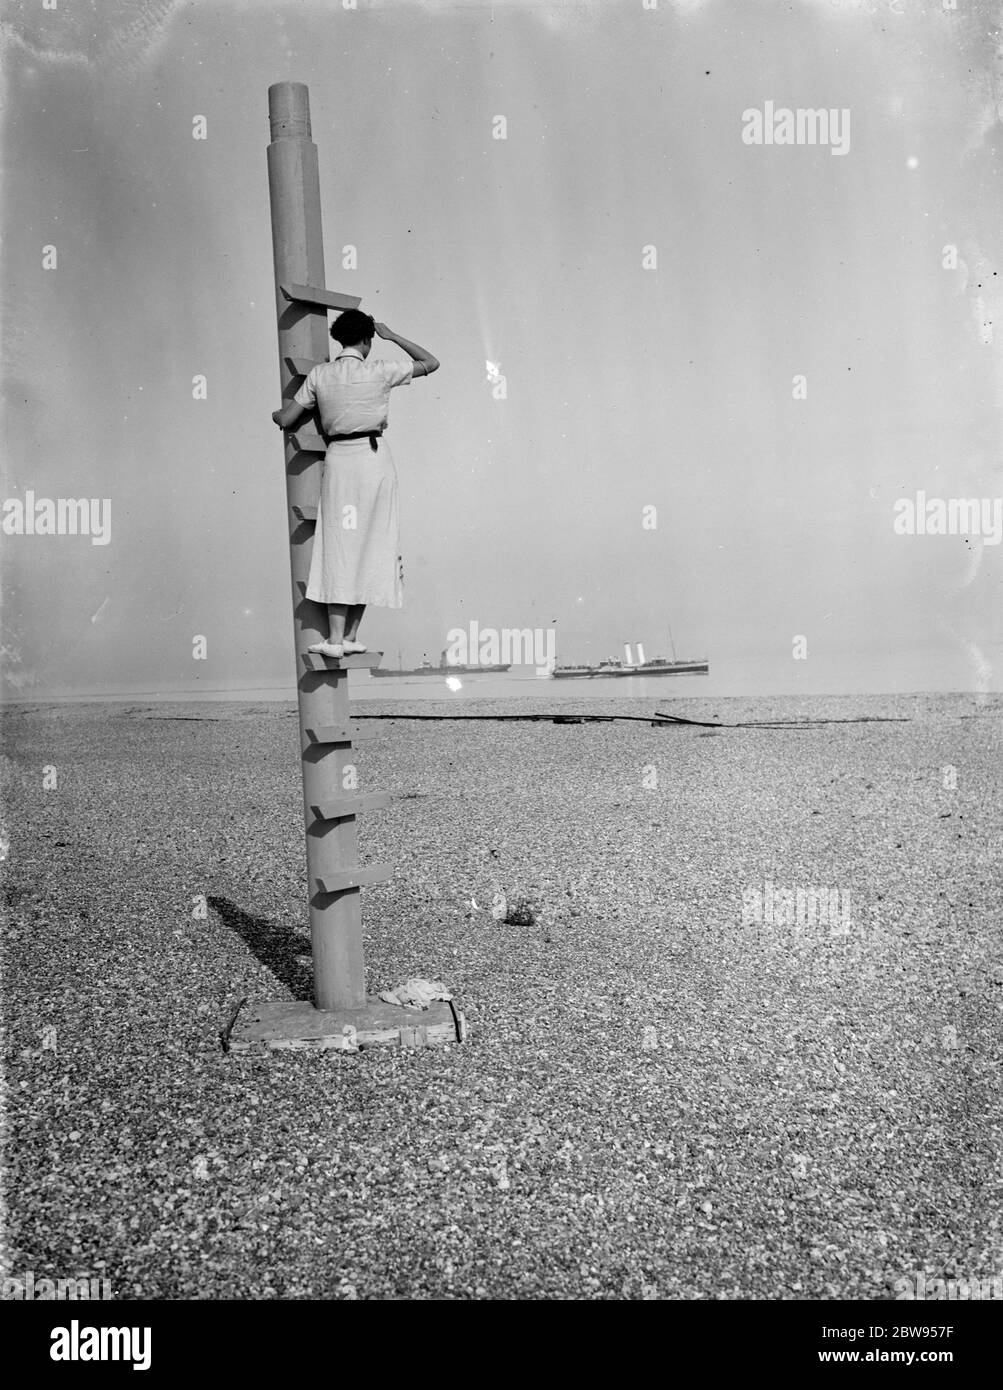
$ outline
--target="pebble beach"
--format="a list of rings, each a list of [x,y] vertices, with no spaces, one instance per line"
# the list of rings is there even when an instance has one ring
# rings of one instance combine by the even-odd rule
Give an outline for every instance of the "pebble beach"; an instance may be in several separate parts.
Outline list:
[[[370,993],[415,977],[444,982],[469,1020],[466,1043],[407,1051],[226,1053],[219,1039],[240,1000],[309,999],[311,984],[297,722],[293,704],[18,705],[4,710],[4,1029],[7,1223],[3,1274],[106,1279],[114,1299],[865,1299],[907,1298],[911,1280],[1003,1278],[1000,1069],[1003,986],[1001,847],[1003,696],[893,696],[582,702],[586,714],[672,714],[741,727],[407,719],[457,707],[360,700],[353,715],[385,714],[358,752],[362,791],[390,791],[391,805],[359,817],[361,862],[393,861],[395,877],[362,893]],[[544,698],[476,706],[477,715],[554,709]],[[829,920],[801,920],[793,905],[825,891]],[[833,721],[765,728],[756,721]]]

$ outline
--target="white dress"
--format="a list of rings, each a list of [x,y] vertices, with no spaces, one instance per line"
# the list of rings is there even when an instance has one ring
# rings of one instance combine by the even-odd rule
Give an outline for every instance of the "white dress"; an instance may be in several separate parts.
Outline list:
[[[403,601],[403,571],[399,540],[399,491],[396,467],[386,437],[380,437],[374,451],[368,438],[331,441],[326,450],[306,598],[320,603],[355,604],[400,608]],[[363,357],[359,349],[349,346],[332,361],[314,366],[293,399],[307,408],[317,405],[322,427],[326,436],[386,428],[390,389],[412,382],[413,364]]]

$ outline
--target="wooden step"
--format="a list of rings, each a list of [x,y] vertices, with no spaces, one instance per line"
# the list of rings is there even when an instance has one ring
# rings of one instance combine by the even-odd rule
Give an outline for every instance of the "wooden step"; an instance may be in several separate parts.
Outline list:
[[[292,441],[298,452],[309,453],[327,453],[327,444],[322,436],[313,432],[302,431],[290,436]]]
[[[287,355],[284,360],[290,371],[296,375],[306,377],[313,366],[320,364],[310,358],[295,358]]]
[[[322,745],[356,743],[362,741],[372,740],[376,735],[376,731],[371,729],[364,729],[354,724],[341,725],[319,726],[315,728],[308,728],[305,732],[310,743]]]
[[[366,867],[358,866],[352,868],[332,871],[315,880],[319,893],[333,893],[387,881],[393,875],[393,866],[386,862]]]
[[[369,810],[383,809],[390,804],[391,795],[385,791],[335,799],[310,806],[318,820],[329,821],[344,819]]]
[[[302,660],[307,671],[335,671],[346,669],[372,668],[380,665],[383,652],[369,652],[345,656],[340,659],[326,658],[318,653],[303,653]]]
[[[323,288],[297,284],[284,284],[280,287],[283,294],[289,301],[327,309],[347,310],[357,308],[361,302],[361,297],[329,291]]]
[[[317,506],[310,506],[305,505],[293,505],[292,509],[294,513],[302,523],[316,523],[317,519],[318,510]]]

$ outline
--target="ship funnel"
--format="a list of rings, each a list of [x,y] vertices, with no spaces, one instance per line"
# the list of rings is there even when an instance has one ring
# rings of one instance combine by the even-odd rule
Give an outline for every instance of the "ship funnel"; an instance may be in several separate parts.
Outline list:
[[[625,642],[624,646],[626,655],[626,665],[630,666],[633,665],[632,652],[631,644]]]
[[[639,642],[636,644],[637,652],[637,663],[639,666],[645,664],[645,658],[643,645]]]

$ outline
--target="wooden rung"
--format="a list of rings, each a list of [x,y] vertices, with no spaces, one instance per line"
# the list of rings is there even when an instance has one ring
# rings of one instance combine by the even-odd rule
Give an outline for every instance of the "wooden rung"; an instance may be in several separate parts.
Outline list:
[[[298,505],[294,505],[292,509],[295,515],[299,518],[301,522],[316,522],[317,518],[318,510],[317,506]]]
[[[322,877],[318,877],[315,881],[320,893],[332,893],[386,881],[393,875],[393,865],[385,862],[364,868],[360,866],[354,868],[329,872]]]
[[[368,652],[361,654],[351,654],[340,659],[328,658],[316,653],[304,653],[302,659],[307,671],[336,671],[344,669],[371,668],[380,665],[383,652]]]
[[[325,821],[332,821],[353,816],[365,811],[382,809],[389,805],[391,800],[390,793],[379,792],[335,799],[315,804],[311,808],[318,819]]]
[[[344,310],[357,308],[361,302],[361,297],[343,294],[316,287],[296,284],[281,285],[282,294],[290,301],[325,308]]]
[[[309,358],[296,358],[288,356],[284,359],[290,371],[297,375],[306,377],[313,366],[320,364]]]
[[[326,453],[327,444],[321,435],[313,432],[302,431],[291,436],[292,443],[299,452],[314,453]]]
[[[355,743],[361,741],[372,740],[375,736],[375,730],[365,729],[352,725],[344,725],[336,726],[332,725],[306,729],[306,734],[309,741],[315,744]]]

